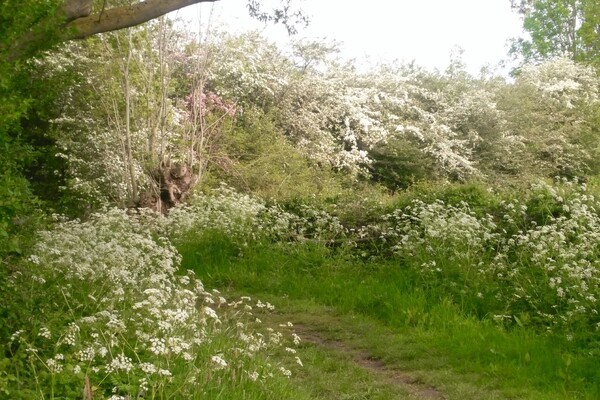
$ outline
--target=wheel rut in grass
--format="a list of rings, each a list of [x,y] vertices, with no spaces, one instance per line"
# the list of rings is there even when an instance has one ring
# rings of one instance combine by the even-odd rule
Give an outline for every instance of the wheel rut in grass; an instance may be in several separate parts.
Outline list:
[[[305,342],[324,348],[328,350],[346,354],[350,356],[355,364],[376,376],[378,380],[401,387],[409,393],[411,399],[443,400],[447,398],[442,392],[421,382],[418,377],[410,373],[396,369],[381,360],[374,358],[367,352],[363,350],[355,348],[346,342],[327,338],[311,327],[306,325],[295,325],[296,331]]]

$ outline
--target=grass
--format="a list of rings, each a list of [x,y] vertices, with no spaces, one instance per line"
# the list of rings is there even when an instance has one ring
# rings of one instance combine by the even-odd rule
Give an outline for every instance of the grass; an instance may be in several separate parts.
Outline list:
[[[294,245],[265,244],[255,243],[242,249],[223,235],[213,233],[202,236],[191,236],[177,245],[183,257],[183,268],[194,270],[207,286],[222,288],[234,293],[257,295],[277,305],[281,317],[306,326],[326,340],[343,343],[351,349],[367,352],[373,359],[381,361],[387,368],[410,373],[427,387],[434,387],[450,399],[514,398],[525,399],[595,399],[600,397],[600,372],[597,367],[597,355],[592,351],[583,350],[575,343],[524,328],[503,329],[489,321],[468,314],[441,293],[421,289],[416,276],[392,262],[369,262],[356,260],[316,244],[307,243]],[[368,393],[355,375],[366,372],[352,372],[356,362],[350,362],[331,348],[325,349],[330,356],[322,359],[314,344],[304,349],[305,369],[293,382],[314,398],[395,398],[385,384],[388,380],[373,375],[368,387],[378,387],[377,392],[360,397],[359,393]],[[411,389],[400,385],[409,397]],[[383,386],[374,386],[373,382],[384,382]],[[345,373],[335,373],[336,368]]]

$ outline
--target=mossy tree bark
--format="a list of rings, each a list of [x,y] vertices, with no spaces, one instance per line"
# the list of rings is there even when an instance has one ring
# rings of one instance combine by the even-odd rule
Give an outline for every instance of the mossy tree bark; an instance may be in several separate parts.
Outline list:
[[[206,2],[214,2],[218,0],[149,0],[137,2],[126,6],[103,8],[100,12],[92,14],[92,8],[93,0],[66,0],[59,6],[55,15],[42,19],[32,26],[29,32],[11,45],[8,49],[0,49],[4,53],[8,55],[8,59],[15,61],[30,56],[44,46],[48,41],[47,33],[56,27],[60,27],[58,35],[53,39],[58,42],[76,39],[82,39],[100,33],[122,29],[138,25],[189,5]]]

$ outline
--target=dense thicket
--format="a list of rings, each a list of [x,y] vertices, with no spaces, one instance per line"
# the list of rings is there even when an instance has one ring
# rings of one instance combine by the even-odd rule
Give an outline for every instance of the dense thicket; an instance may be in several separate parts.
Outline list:
[[[276,197],[304,187],[304,194],[325,192],[348,178],[364,182],[377,181],[393,191],[420,180],[465,181],[475,179],[491,182],[524,177],[578,176],[597,173],[596,121],[598,113],[597,75],[593,69],[562,58],[524,67],[514,82],[493,76],[472,77],[456,61],[446,72],[428,72],[415,67],[384,65],[367,72],[358,72],[355,67],[336,58],[335,48],[323,43],[297,43],[291,53],[286,55],[255,33],[238,36],[216,33],[200,44],[173,29],[167,22],[160,22],[140,29],[107,35],[82,46],[71,46],[48,60],[45,66],[49,77],[68,67],[89,84],[72,88],[63,100],[62,114],[51,122],[52,136],[64,150],[59,155],[66,160],[67,191],[90,204],[115,203],[123,206],[138,204],[149,197],[154,202],[178,202],[165,194],[165,174],[189,176],[188,186],[175,188],[183,198],[196,184],[218,180],[228,182],[239,189]]]
[[[257,332],[249,314],[243,324],[238,308],[267,307],[262,302],[232,301],[206,290],[194,276],[178,276],[179,255],[172,244],[224,234],[241,256],[247,244],[298,247],[311,246],[353,262],[385,262],[405,270],[410,283],[429,296],[459,305],[462,313],[512,329],[517,326],[564,337],[592,353],[597,350],[599,265],[596,175],[600,174],[598,132],[600,78],[595,68],[568,54],[575,42],[545,53],[543,41],[525,45],[539,62],[523,65],[512,80],[491,74],[469,75],[460,60],[452,60],[446,71],[427,71],[414,65],[384,64],[365,71],[338,57],[335,43],[298,41],[285,52],[255,32],[236,35],[214,31],[200,37],[178,29],[173,21],[163,17],[146,25],[100,35],[16,62],[0,61],[0,255],[2,262],[0,290],[1,317],[11,323],[0,327],[0,338],[7,346],[0,373],[0,393],[73,397],[82,387],[105,395],[115,386],[119,395],[140,395],[151,389],[156,396],[190,395],[199,381],[211,383],[204,394],[215,394],[233,361],[231,394],[249,384],[259,393],[277,370],[286,378],[289,366],[269,364],[270,351],[283,345],[281,334]],[[20,7],[0,6],[0,51],[25,32],[33,20],[53,17],[56,6],[26,2]],[[38,221],[56,211],[82,220],[59,219],[34,236]],[[536,2],[527,18],[544,18],[552,2]],[[585,30],[562,38],[585,43]],[[49,31],[48,46],[58,42]],[[36,387],[22,387],[22,378]],[[145,207],[164,215],[145,213]],[[270,19],[256,8],[256,16]],[[209,305],[218,303],[219,314]]]

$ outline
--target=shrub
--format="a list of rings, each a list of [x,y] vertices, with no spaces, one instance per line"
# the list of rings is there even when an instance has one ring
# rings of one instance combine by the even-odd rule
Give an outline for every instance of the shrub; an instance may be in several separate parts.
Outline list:
[[[280,332],[262,329],[251,313],[252,308],[272,309],[271,305],[245,298],[230,302],[217,291],[207,291],[192,272],[182,276],[175,274],[179,266],[180,256],[166,238],[159,235],[161,229],[148,218],[134,218],[119,210],[109,210],[86,221],[60,221],[53,230],[42,232],[26,267],[11,276],[8,296],[12,308],[7,322],[14,328],[7,347],[6,377],[0,376],[0,392],[12,398],[72,398],[80,396],[82,388],[115,399],[143,396],[154,398],[231,398],[236,391],[263,392],[265,381],[289,376],[288,367],[268,363],[269,351],[297,340],[296,336],[285,336]]]
[[[485,212],[481,207],[477,213],[466,201],[455,205],[439,200],[428,203],[418,200],[385,216],[382,223],[369,227],[369,231],[379,233],[381,242],[392,249],[404,267],[417,270],[424,285],[443,297],[449,296],[461,302],[467,311],[473,311],[482,316],[493,314],[498,321],[536,326],[546,330],[584,338],[600,329],[600,320],[598,316],[600,293],[600,218],[598,214],[600,204],[594,196],[588,193],[586,185],[563,180],[551,185],[544,182],[533,185],[529,194],[525,198],[502,202]]]

